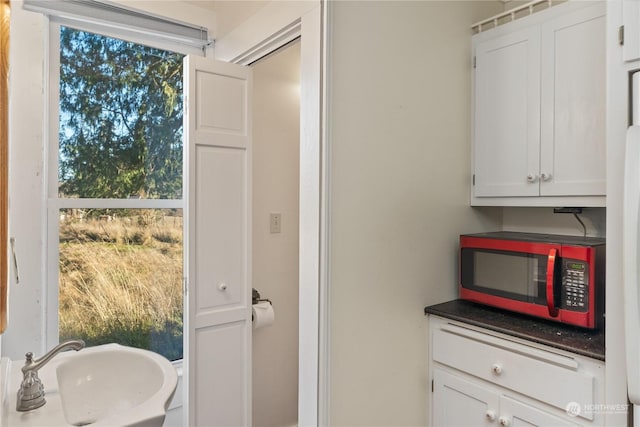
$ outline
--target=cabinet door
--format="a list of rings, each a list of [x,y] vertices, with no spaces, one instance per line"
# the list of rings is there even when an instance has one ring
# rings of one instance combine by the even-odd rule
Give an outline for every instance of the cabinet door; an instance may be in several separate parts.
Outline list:
[[[581,425],[556,416],[542,410],[515,400],[507,396],[503,396],[500,400],[500,410],[499,425],[507,425],[510,427],[531,427],[535,426],[544,427],[576,426]]]
[[[537,178],[539,168],[540,106],[540,52],[539,27],[532,27],[477,43],[475,49],[476,62],[474,92],[474,168],[475,180],[474,193],[475,197],[492,196],[536,196],[540,193]]]
[[[434,426],[444,427],[493,426],[498,416],[499,395],[483,387],[477,383],[471,382],[438,368],[434,368],[433,421]]]
[[[605,47],[605,4],[601,3],[563,15],[543,24],[541,31],[541,91],[541,134],[540,195],[545,196],[589,196],[606,194],[605,91],[606,52]]]

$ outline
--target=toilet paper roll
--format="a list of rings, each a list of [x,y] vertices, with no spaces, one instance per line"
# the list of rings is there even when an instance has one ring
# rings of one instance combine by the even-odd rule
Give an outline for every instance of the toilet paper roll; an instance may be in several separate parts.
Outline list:
[[[253,329],[256,329],[272,325],[274,322],[275,315],[272,304],[268,302],[264,301],[253,305],[252,307],[253,321]]]

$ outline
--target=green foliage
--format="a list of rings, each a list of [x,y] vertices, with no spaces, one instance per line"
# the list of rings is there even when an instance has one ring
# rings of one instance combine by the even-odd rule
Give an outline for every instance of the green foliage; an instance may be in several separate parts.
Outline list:
[[[60,192],[68,197],[97,198],[180,198],[182,190],[182,89],[182,55],[69,28],[62,27],[60,39],[60,85],[59,170]]]

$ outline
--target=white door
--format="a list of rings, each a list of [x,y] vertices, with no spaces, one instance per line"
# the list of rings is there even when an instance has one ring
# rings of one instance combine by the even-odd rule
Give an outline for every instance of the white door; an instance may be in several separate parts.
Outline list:
[[[186,361],[188,426],[251,426],[251,355],[250,212],[251,118],[250,114],[251,70],[247,67],[190,56],[185,59],[184,69],[186,165],[185,204],[187,208],[185,233],[188,244],[186,256],[187,286],[185,333],[188,346]]]
[[[606,194],[606,136],[605,110],[606,98],[606,32],[606,4],[602,2],[593,6],[579,9],[546,22],[542,25],[541,66],[541,122],[540,195],[547,196],[583,195],[588,196]]]
[[[532,27],[476,43],[475,47],[474,116],[474,196],[479,197],[526,196],[538,196],[540,117],[539,105],[540,97],[539,52],[540,43],[538,27]]]
[[[451,427],[488,426],[495,425],[499,414],[499,398],[498,394],[479,385],[437,368],[434,368],[433,425],[440,427]]]

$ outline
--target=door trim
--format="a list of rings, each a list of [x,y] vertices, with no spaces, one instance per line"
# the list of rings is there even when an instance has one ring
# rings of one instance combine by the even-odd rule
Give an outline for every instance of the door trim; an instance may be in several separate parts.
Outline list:
[[[294,40],[302,36],[302,20],[298,19],[285,27],[275,34],[269,37],[260,43],[245,51],[229,61],[241,65],[249,65],[277,50]]]
[[[297,37],[301,37],[301,107],[300,174],[300,230],[299,287],[300,291],[299,310],[299,355],[298,426],[329,425],[329,295],[329,231],[330,227],[329,206],[330,195],[329,176],[329,160],[326,134],[326,21],[326,0],[321,0],[310,8],[264,13],[264,18],[278,22],[279,29],[264,27],[256,16],[246,26],[247,33],[251,33],[254,41],[242,46],[238,46],[245,38],[237,36],[244,28],[236,29],[232,38],[224,41],[223,57],[235,52],[229,62],[247,65],[282,47]],[[264,32],[256,43],[255,32],[258,27]],[[274,7],[283,7],[281,3]],[[279,15],[274,20],[274,13]]]

